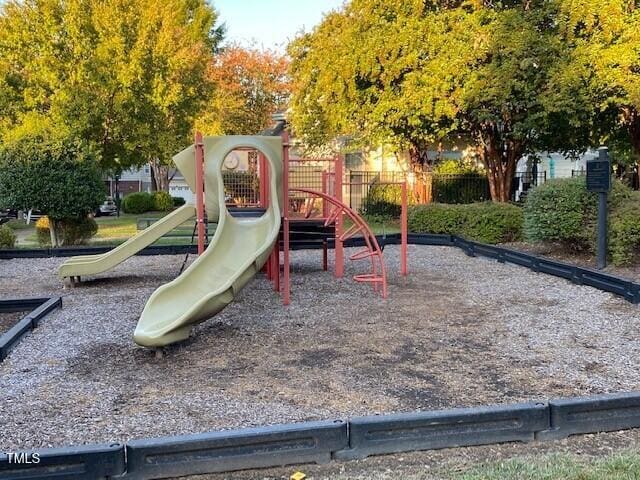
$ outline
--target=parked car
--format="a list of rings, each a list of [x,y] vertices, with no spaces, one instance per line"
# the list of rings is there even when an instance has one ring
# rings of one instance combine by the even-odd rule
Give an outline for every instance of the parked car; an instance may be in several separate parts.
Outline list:
[[[17,219],[18,214],[17,210],[11,209],[1,209],[0,212],[0,225],[9,221],[13,219]]]
[[[41,212],[42,211],[31,209],[27,210],[29,211],[24,211],[23,214],[23,218],[27,224],[28,224],[33,221],[35,222],[39,219],[45,215]]]
[[[103,204],[100,205],[96,211],[95,214],[96,217],[113,215],[117,214],[118,209],[116,203],[112,198],[108,197]]]

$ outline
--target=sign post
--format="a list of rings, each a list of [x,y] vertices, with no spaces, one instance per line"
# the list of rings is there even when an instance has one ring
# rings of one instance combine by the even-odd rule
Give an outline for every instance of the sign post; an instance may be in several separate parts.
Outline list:
[[[597,268],[602,269],[606,267],[607,242],[607,199],[611,186],[611,165],[607,147],[600,147],[598,158],[587,161],[587,190],[591,192],[597,192],[599,196],[597,230]]]

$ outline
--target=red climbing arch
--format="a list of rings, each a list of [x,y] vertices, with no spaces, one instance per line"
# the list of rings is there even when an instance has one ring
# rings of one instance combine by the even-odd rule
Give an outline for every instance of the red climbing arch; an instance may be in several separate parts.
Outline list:
[[[301,188],[292,188],[288,191],[293,192],[303,193],[321,198],[331,205],[330,212],[325,221],[325,226],[335,222],[339,217],[343,215],[350,219],[353,224],[336,238],[336,242],[343,242],[359,233],[362,237],[365,244],[364,248],[351,255],[350,260],[370,259],[371,265],[371,272],[366,274],[360,274],[353,277],[357,282],[363,282],[372,283],[376,292],[380,285],[383,298],[387,297],[387,284],[385,267],[383,253],[374,234],[364,219],[360,216],[347,205],[331,195],[311,189]]]

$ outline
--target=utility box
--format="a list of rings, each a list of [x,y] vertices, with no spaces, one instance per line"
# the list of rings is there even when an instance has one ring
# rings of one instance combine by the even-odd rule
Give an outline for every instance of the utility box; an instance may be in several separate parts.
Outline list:
[[[586,182],[588,191],[593,192],[598,192],[602,193],[609,192],[611,187],[611,164],[608,155],[608,151],[605,149],[599,149],[599,158],[587,161],[587,177]]]

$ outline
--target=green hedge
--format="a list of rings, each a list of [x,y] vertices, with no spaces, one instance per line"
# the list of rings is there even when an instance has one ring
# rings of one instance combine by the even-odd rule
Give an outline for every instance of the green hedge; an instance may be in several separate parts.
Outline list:
[[[631,264],[640,247],[640,198],[637,191],[629,201],[617,208],[610,217],[609,226],[609,252],[611,256],[612,263],[617,266],[627,265]]]
[[[0,228],[0,248],[13,248],[15,245],[17,237],[11,228],[7,225],[2,225]]]
[[[524,233],[526,240],[534,242],[544,241],[561,243],[569,250],[594,250],[595,245],[598,195],[594,193],[588,192],[586,188],[586,181],[584,177],[571,178],[550,180],[528,192],[524,207]],[[620,182],[614,182],[608,200],[609,211],[613,212],[631,198],[632,191]]]
[[[173,206],[175,207],[179,207],[185,205],[186,201],[183,197],[172,197]]]
[[[98,231],[98,226],[95,220],[89,217],[61,220],[56,223],[56,231],[61,245],[65,246],[86,244]],[[51,246],[50,229],[50,223],[47,216],[40,218],[35,224],[38,243],[42,246]]]
[[[153,210],[160,211],[164,212],[172,210],[174,205],[173,199],[169,193],[165,191],[158,191],[153,193]]]
[[[137,192],[125,196],[122,202],[122,208],[125,213],[138,214],[153,210],[155,206],[154,201],[154,196],[146,192]]]
[[[458,204],[470,204],[474,202],[481,202],[490,200],[490,196],[489,183],[486,175],[479,173],[468,173],[464,174],[434,174],[432,178],[432,200],[437,203]]]
[[[382,219],[399,218],[401,213],[401,185],[393,184],[375,183],[369,187],[367,195],[363,200],[360,209],[360,213],[369,217],[374,217]]]
[[[435,203],[410,207],[409,212],[408,225],[410,232],[458,235],[468,239],[491,244],[506,242],[517,241],[522,238],[523,213],[521,208],[510,204],[487,202],[468,204],[441,204]]]

